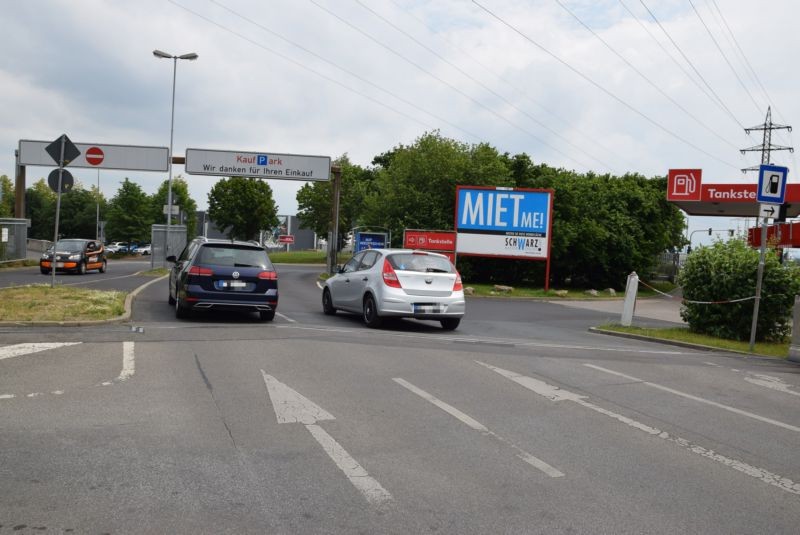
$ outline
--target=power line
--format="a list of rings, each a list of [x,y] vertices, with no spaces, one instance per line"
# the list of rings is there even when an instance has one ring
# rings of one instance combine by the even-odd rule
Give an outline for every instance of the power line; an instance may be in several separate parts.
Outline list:
[[[581,152],[596,162],[613,171],[614,170],[612,166],[600,160],[584,149],[576,145],[553,129],[513,103],[502,95],[492,89],[470,74],[453,63],[433,49],[429,47],[366,5],[360,0],[353,0],[360,6],[409,39],[422,48],[435,56],[456,70],[461,74],[493,95],[515,110],[524,115],[537,124],[575,149]]]
[[[414,103],[382,87],[368,79],[332,61],[297,43],[282,35],[277,31],[240,14],[236,11],[215,0],[208,1],[224,9],[235,16],[257,27],[273,36],[278,38],[289,44],[326,63],[367,84],[417,110],[422,112],[470,136],[479,141],[481,137],[462,128],[430,111],[425,109]]]
[[[663,26],[643,0],[639,0],[642,5],[654,21],[678,51],[686,62],[714,96],[718,102],[741,128],[746,129],[743,125],[724,103],[717,93],[713,89],[703,76]]]
[[[636,67],[614,48],[604,39],[586,24],[571,10],[559,0],[553,0],[577,21],[581,25],[630,68],[643,79],[652,87],[679,109],[692,120],[708,132],[733,148],[736,149],[735,145],[724,138],[699,119],[669,95]]]
[[[345,84],[281,53],[272,49],[201,14],[196,12],[189,8],[178,3],[174,0],[167,0],[168,2],[209,23],[250,43],[294,65],[372,102],[397,114],[407,118],[424,127],[430,129],[435,130],[436,126],[429,124],[372,97]],[[443,119],[436,117],[438,119],[479,141],[481,138],[476,134],[474,134]],[[414,106],[418,110],[430,114],[418,107]],[[396,99],[403,100],[393,95]]]
[[[692,75],[674,56],[636,15],[632,11],[623,0],[618,1],[628,13],[637,23],[651,38],[660,48],[664,53],[699,90],[720,110],[735,122],[740,127],[741,123],[732,115],[728,109],[721,105],[721,103],[704,87]]]
[[[577,126],[574,125],[568,120],[528,95],[526,91],[497,72],[483,62],[478,59],[467,50],[454,43],[452,39],[445,35],[439,35],[433,27],[404,7],[399,4],[397,0],[390,0],[402,13],[409,17],[428,30],[433,36],[446,42],[450,49],[455,51],[468,58],[477,65],[503,83],[515,91],[521,97],[538,108],[545,113],[567,125],[584,139],[595,146],[612,155],[619,160],[627,160],[627,158],[617,153],[612,149],[600,142],[596,137],[585,132]],[[628,165],[634,167],[631,162],[627,161]]]
[[[729,60],[703,18],[700,14],[692,0],[688,0],[695,14],[702,24],[717,49],[748,96],[758,111],[761,109],[752,94],[742,80]]]
[[[699,147],[661,124],[646,114],[616,95],[570,64],[534,40],[481,4],[476,0],[471,1],[488,14],[538,48],[588,82],[605,93],[612,98],[659,129],[681,142],[701,153],[727,166],[737,168],[731,164]]]
[[[389,52],[422,72],[490,113],[519,131],[522,132],[570,160],[587,169],[591,169],[591,167],[560,150],[526,129],[518,125],[509,119],[503,116],[457,87],[432,73],[417,63],[406,57],[367,33],[355,25],[320,4],[315,0],[308,0],[314,5],[338,20],[342,23],[364,36]]]

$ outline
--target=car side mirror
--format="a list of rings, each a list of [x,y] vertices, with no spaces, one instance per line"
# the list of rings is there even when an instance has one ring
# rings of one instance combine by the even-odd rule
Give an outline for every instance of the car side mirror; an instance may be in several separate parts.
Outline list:
[[[335,267],[335,273],[343,273],[344,269],[343,265],[337,264]]]
[[[171,255],[166,257],[166,261],[168,262],[175,263],[177,262],[177,259],[175,255]]]

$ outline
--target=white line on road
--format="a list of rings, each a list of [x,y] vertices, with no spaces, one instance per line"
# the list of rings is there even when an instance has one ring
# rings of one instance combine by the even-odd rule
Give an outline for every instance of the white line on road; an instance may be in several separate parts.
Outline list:
[[[123,367],[120,374],[117,378],[117,381],[125,381],[134,375],[135,371],[135,362],[134,341],[125,341],[123,344]]]
[[[800,433],[800,427],[795,426],[733,407],[716,402],[680,391],[661,385],[643,380],[632,376],[590,364],[584,364],[584,366],[606,373],[614,375],[652,387],[669,393],[712,406],[737,414],[792,431]]]
[[[391,494],[387,491],[354,459],[326,432],[315,424],[305,426],[329,456],[355,487],[362,493],[369,503],[376,505],[380,505],[393,499]]]
[[[554,478],[563,477],[563,473],[542,460],[523,450],[508,440],[496,434],[466,414],[401,378],[393,378],[394,381],[457,419],[471,428],[478,431],[487,436],[491,436],[504,443],[510,446],[517,452],[517,456],[524,461],[533,466],[547,475]]]
[[[536,393],[554,401],[561,401],[568,400],[599,413],[615,419],[633,428],[644,432],[652,436],[677,445],[691,452],[717,462],[790,493],[800,496],[800,484],[764,469],[753,466],[739,460],[727,457],[682,438],[670,434],[586,401],[586,397],[563,390],[556,386],[481,362],[475,362],[507,378]]]
[[[139,274],[137,273],[139,272],[129,275],[120,276],[103,278],[102,279],[84,280],[80,282],[68,283],[62,283],[61,285],[65,286],[80,285],[85,285],[98,283],[107,281],[133,277]]]
[[[25,343],[12,345],[8,346],[0,347],[0,360],[21,356],[26,354],[30,354],[61,347],[76,345],[80,344],[81,342],[47,343]]]
[[[781,378],[766,375],[754,374],[755,378],[747,377],[744,378],[745,381],[791,395],[800,396],[800,392],[792,390],[791,391],[792,385],[785,383]]]
[[[347,478],[366,499],[371,505],[380,505],[393,499],[391,494],[387,491],[353,458],[326,432],[315,423],[320,420],[335,420],[335,417],[298,392],[261,370],[268,394],[272,402],[278,423],[303,423],[308,430]]]
[[[296,323],[296,320],[294,320],[283,314],[278,312],[276,312],[276,315],[291,323]]]

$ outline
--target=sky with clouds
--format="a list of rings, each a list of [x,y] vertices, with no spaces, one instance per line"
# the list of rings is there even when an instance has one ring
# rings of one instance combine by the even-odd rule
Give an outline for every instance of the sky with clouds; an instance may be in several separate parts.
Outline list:
[[[367,166],[374,156],[433,130],[468,143],[488,142],[502,152],[530,154],[534,161],[575,170],[664,176],[669,168],[703,168],[703,182],[742,183],[758,181],[756,174],[742,174],[738,169],[760,163],[760,154],[741,155],[738,150],[762,143],[757,133],[747,136],[742,128],[761,124],[769,104],[776,122],[793,125],[800,114],[798,62],[800,3],[789,0],[462,0],[30,0],[4,3],[0,27],[0,99],[2,103],[0,173],[14,176],[14,151],[20,139],[53,140],[65,132],[74,142],[169,146],[173,62],[152,56],[155,48],[177,55],[196,51],[199,60],[177,62],[174,155],[191,148],[337,156],[347,153],[353,162]],[[126,175],[152,194],[167,174],[101,171],[101,189],[110,199]],[[280,214],[295,214],[298,182],[271,180]],[[184,174],[199,208],[207,207],[207,194],[217,178]],[[692,217],[689,228],[744,228],[744,221]],[[73,169],[74,177],[88,185],[98,182],[97,170]],[[772,162],[795,170],[795,156],[785,152],[775,153]],[[48,167],[28,168],[28,184],[48,174]],[[791,133],[777,132],[772,143],[793,146]]]

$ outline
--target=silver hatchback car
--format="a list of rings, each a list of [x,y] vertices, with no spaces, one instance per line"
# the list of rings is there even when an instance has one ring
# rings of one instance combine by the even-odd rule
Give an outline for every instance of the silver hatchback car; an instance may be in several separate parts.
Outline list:
[[[370,249],[358,253],[332,276],[325,281],[322,294],[322,306],[325,314],[332,315],[338,310],[361,314],[366,325],[374,328],[380,325],[384,317],[403,317],[440,321],[443,329],[452,330],[457,328],[465,312],[465,300],[461,276],[447,257],[438,253],[401,249]]]

